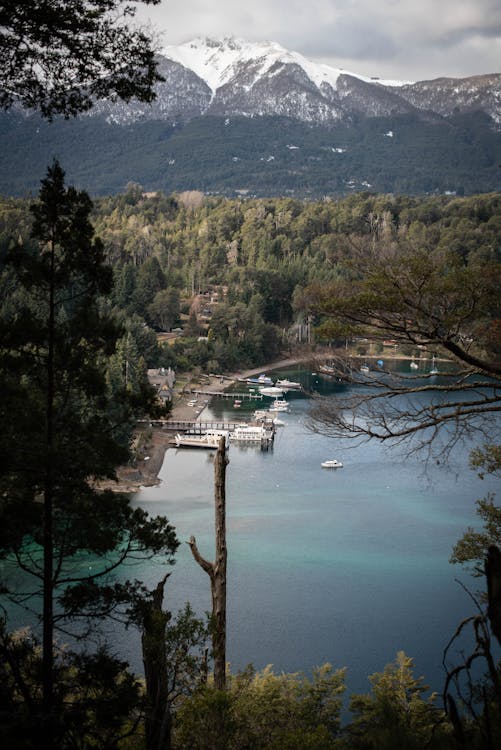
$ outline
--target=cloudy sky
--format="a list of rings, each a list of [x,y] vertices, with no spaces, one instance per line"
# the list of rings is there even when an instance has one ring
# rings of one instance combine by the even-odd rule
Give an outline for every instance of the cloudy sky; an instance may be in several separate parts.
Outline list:
[[[177,44],[199,36],[235,36],[251,41],[272,40],[317,62],[322,62],[361,74],[410,80],[423,80],[440,76],[462,77],[484,73],[501,72],[501,0],[161,0],[160,6],[142,6],[138,15],[141,22],[149,20],[162,35],[161,45]]]

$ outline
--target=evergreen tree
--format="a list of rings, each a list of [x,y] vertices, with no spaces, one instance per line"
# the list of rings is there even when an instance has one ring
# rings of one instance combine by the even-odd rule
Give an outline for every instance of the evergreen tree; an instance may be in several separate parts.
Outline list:
[[[7,109],[18,103],[29,109],[38,109],[42,115],[50,119],[57,114],[72,116],[91,107],[95,99],[109,96],[127,101],[133,97],[150,102],[154,97],[152,86],[159,78],[150,39],[144,32],[130,28],[129,22],[136,9],[120,0],[86,0],[76,3],[69,3],[64,0],[51,0],[51,2],[3,0],[0,4],[0,107]],[[160,0],[140,0],[145,3],[155,4]]]
[[[373,674],[369,677],[372,687],[372,693],[364,695],[353,695],[350,704],[353,720],[347,729],[348,741],[347,748],[363,750],[392,750],[396,748],[403,750],[419,750],[424,747],[435,748],[453,747],[446,739],[447,734],[440,726],[444,716],[435,706],[436,694],[424,698],[427,689],[422,678],[415,678],[413,672],[413,660],[402,652],[398,652],[395,661],[384,668],[383,672]]]
[[[2,429],[0,447],[3,458],[0,480],[0,551],[6,575],[2,592],[38,615],[42,628],[40,685],[19,680],[17,687],[24,706],[29,705],[42,739],[39,746],[50,748],[64,747],[65,697],[54,642],[55,630],[86,614],[94,617],[89,627],[95,628],[97,612],[93,608],[93,593],[99,593],[99,583],[125,559],[164,554],[170,563],[178,543],[173,530],[165,518],[149,519],[145,511],[132,509],[127,498],[109,491],[99,493],[94,481],[115,476],[114,467],[128,458],[128,449],[116,440],[112,415],[128,416],[152,405],[151,392],[145,389],[128,399],[126,390],[120,393],[121,406],[112,408],[106,378],[106,360],[112,353],[120,330],[100,306],[100,295],[110,293],[112,273],[104,263],[104,252],[89,220],[91,202],[87,194],[65,187],[63,170],[55,162],[42,184],[39,201],[33,205],[32,244],[15,246],[9,256],[2,282],[14,293],[8,305],[3,305],[0,323],[0,387],[4,397],[1,405]],[[16,727],[16,718],[8,715],[7,724]],[[82,563],[92,555],[92,567]],[[14,681],[19,670],[11,669]],[[101,605],[98,614],[107,614]]]

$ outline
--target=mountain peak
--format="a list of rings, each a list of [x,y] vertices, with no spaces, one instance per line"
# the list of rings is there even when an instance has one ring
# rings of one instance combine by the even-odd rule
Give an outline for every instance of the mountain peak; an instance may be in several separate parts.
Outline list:
[[[383,85],[399,86],[412,83],[408,81],[394,81],[380,80],[373,76],[367,76],[311,61],[297,52],[288,50],[278,43],[273,41],[251,42],[231,36],[221,38],[199,37],[178,45],[170,45],[162,51],[163,56],[182,65],[193,72],[207,84],[214,94],[220,88],[231,80],[239,66],[255,63],[257,74],[262,75],[278,64],[287,65],[295,65],[302,69],[313,84],[320,89],[323,84],[329,84],[335,91],[339,75],[348,75],[366,82],[377,82]]]
[[[270,63],[281,55],[287,55],[287,51],[279,45],[273,42],[265,42],[253,43],[234,37],[226,37],[219,39],[198,37],[179,45],[171,45],[163,49],[161,54],[167,58],[182,65],[196,74],[209,86],[213,93],[232,78],[237,67],[250,61],[269,59]]]

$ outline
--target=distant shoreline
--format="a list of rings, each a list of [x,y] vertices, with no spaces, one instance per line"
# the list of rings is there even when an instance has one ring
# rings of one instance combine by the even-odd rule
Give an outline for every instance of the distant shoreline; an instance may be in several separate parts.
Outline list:
[[[144,448],[144,458],[137,460],[134,466],[117,467],[117,482],[108,482],[99,485],[118,492],[135,493],[144,487],[160,484],[158,476],[162,467],[166,450],[172,446],[172,434],[159,427],[147,427],[148,435]],[[308,362],[324,361],[340,355],[342,350],[335,351],[309,352],[278,360],[254,368],[227,374],[211,375],[205,387],[212,392],[223,392],[236,382],[263,373],[292,367]],[[187,403],[193,399],[192,388],[187,388],[186,393],[178,394],[170,416],[171,421],[198,420],[210,401],[191,406]],[[350,354],[352,358],[359,360],[395,359],[432,359],[428,356],[417,358],[391,352],[370,355]]]
[[[166,431],[159,427],[144,427],[148,435],[144,448],[145,457],[137,460],[133,466],[127,466],[117,467],[117,480],[99,484],[116,492],[137,493],[142,487],[153,486],[160,483],[158,476],[162,466],[166,450],[172,447],[172,433]],[[208,381],[204,387],[213,392],[223,392],[241,379],[245,379],[261,373],[294,366],[304,362],[328,358],[334,356],[332,352],[328,355],[317,355],[310,353],[282,359],[254,368],[229,374],[210,375]],[[187,403],[193,399],[192,388],[187,388],[186,393],[178,394],[169,419],[173,421],[198,420],[210,401],[191,406]]]

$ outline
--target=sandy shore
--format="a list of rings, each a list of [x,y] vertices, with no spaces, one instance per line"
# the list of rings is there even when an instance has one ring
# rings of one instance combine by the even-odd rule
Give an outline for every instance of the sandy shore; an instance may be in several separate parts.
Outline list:
[[[165,451],[172,446],[172,432],[158,427],[145,426],[138,428],[137,432],[141,448],[140,457],[133,466],[124,466],[117,469],[117,482],[106,483],[106,487],[122,492],[136,492],[143,486],[151,486],[159,483],[158,475],[164,460]],[[239,379],[243,379],[271,370],[289,367],[313,357],[309,356],[284,359],[275,362],[255,369],[236,372],[222,376],[211,376],[201,385],[192,384],[187,386],[180,392],[175,392],[173,407],[170,418],[173,421],[195,420],[200,418],[207,405],[200,397],[195,406],[190,406],[188,402],[193,399],[192,391],[199,389],[214,392],[221,392],[228,388]]]

